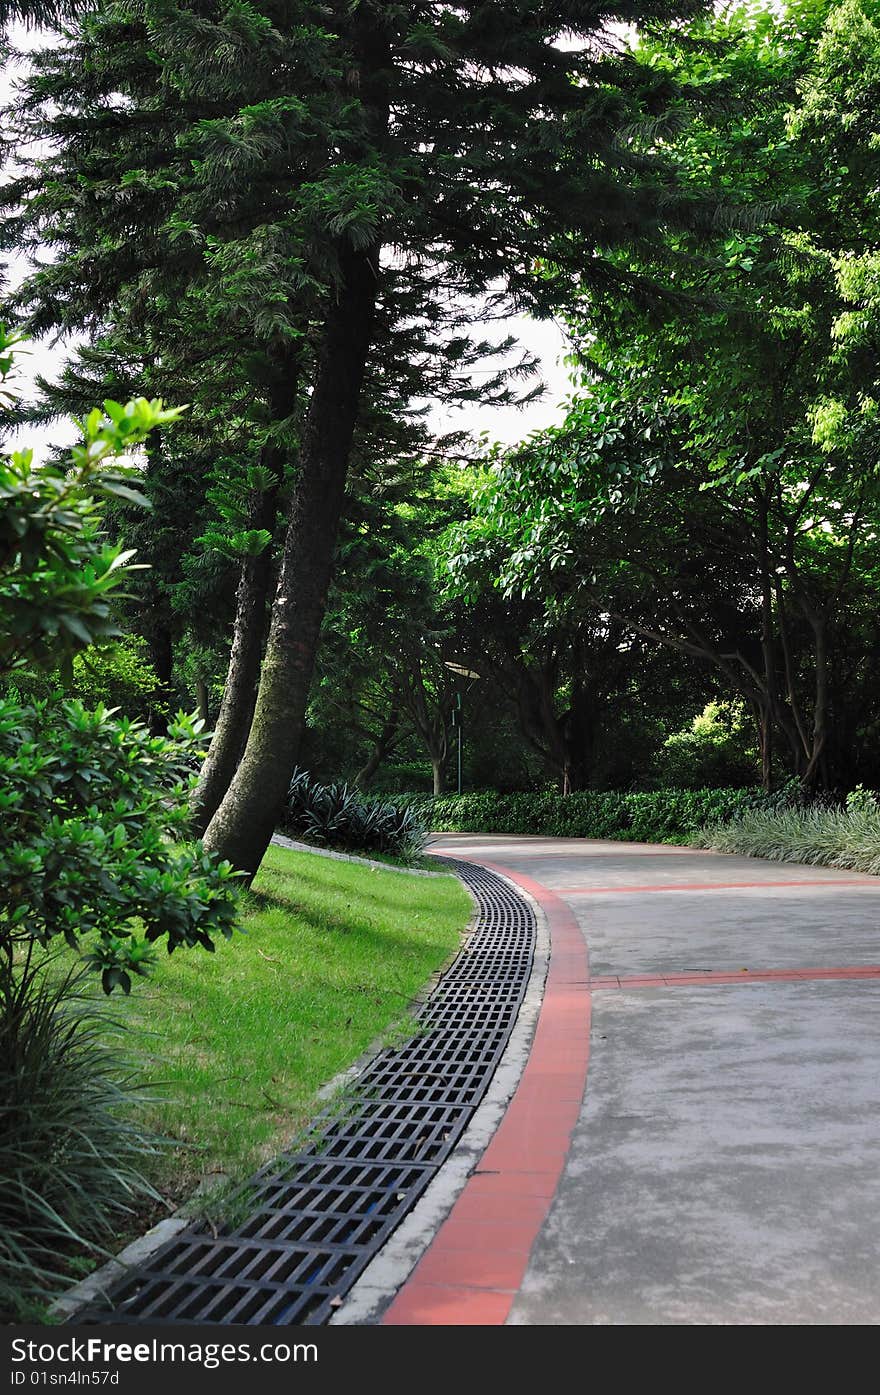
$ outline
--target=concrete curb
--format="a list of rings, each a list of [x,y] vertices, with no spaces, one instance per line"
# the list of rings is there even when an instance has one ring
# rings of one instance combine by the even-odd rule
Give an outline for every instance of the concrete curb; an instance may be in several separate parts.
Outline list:
[[[191,1223],[192,1218],[188,1209],[193,1202],[222,1186],[227,1179],[221,1174],[211,1174],[200,1182],[186,1202],[170,1216],[164,1218],[91,1273],[57,1297],[47,1310],[50,1318],[59,1323],[69,1322],[80,1311],[97,1299],[103,1299],[112,1287],[130,1268],[142,1264],[158,1249]]]
[[[162,1220],[95,1271],[58,1297],[51,1305],[48,1312],[50,1318],[57,1323],[67,1323],[81,1310],[94,1300],[104,1299],[112,1286],[132,1267],[145,1261],[158,1248],[172,1238],[190,1222],[186,1217],[175,1215]]]
[[[434,878],[452,874],[430,869],[404,867],[368,858],[343,853],[333,850],[320,848],[304,842],[291,839],[285,835],[275,833],[271,841],[274,845],[284,847],[295,852],[303,852],[325,858],[352,863],[378,870],[400,873],[401,875]]]

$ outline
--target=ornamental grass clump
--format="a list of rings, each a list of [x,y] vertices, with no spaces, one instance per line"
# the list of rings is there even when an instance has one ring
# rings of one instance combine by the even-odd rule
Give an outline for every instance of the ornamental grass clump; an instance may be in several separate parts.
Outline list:
[[[0,1322],[39,1320],[48,1297],[76,1277],[85,1261],[103,1258],[114,1237],[156,1195],[141,1174],[146,1159],[159,1143],[132,1122],[132,1106],[139,1097],[132,1076],[107,1041],[108,1020],[93,996],[84,996],[89,970],[76,964],[61,972],[57,963],[33,952],[14,962],[5,955],[0,963]]]
[[[818,865],[880,876],[880,803],[875,793],[859,788],[850,795],[845,804],[826,806],[815,804],[777,810],[753,809],[744,812],[729,822],[709,825],[697,835],[695,842],[699,846],[717,851],[764,858],[769,860]]]

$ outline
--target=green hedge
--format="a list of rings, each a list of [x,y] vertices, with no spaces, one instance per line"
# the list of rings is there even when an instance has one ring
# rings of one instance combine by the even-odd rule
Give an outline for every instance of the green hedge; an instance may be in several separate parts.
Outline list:
[[[555,792],[527,792],[508,794],[489,792],[434,797],[419,795],[397,796],[397,801],[417,806],[432,832],[473,832],[671,842],[688,839],[707,824],[728,820],[753,808],[776,808],[791,801],[791,790],[783,790],[769,795],[758,789],[729,788],[692,790],[672,789],[643,792],[583,791],[564,796]]]

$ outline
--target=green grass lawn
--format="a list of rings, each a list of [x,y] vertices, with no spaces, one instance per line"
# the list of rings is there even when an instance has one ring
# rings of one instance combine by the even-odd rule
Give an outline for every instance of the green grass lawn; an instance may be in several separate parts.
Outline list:
[[[379,1036],[400,1026],[415,995],[455,951],[471,911],[470,899],[457,879],[417,877],[272,847],[244,903],[242,930],[211,955],[197,949],[162,958],[151,979],[137,983],[126,1001],[114,995],[109,1008],[131,1030],[125,1041],[126,1055],[134,1050],[154,1101],[143,1108],[147,1124],[184,1145],[162,1155],[153,1180],[166,1195],[183,1198],[201,1177],[218,1171],[240,1176],[282,1147],[316,1109],[316,1090],[352,1062]]]

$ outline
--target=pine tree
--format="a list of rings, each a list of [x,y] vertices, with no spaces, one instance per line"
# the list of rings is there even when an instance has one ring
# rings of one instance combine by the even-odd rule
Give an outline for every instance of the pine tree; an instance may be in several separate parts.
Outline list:
[[[541,307],[547,284],[536,272],[551,265],[597,293],[627,282],[602,249],[651,241],[669,222],[710,222],[715,206],[711,198],[690,201],[677,192],[658,156],[647,158],[624,133],[640,113],[663,106],[671,84],[632,63],[608,35],[608,21],[636,18],[630,6],[559,3],[385,4],[169,3],[108,4],[70,28],[70,38],[42,56],[23,104],[30,133],[53,142],[35,173],[11,186],[10,199],[23,202],[19,236],[52,240],[57,258],[30,285],[33,326],[141,324],[162,357],[169,353],[169,321],[190,344],[205,335],[205,373],[232,348],[242,376],[266,390],[259,374],[270,361],[289,390],[294,376],[287,356],[300,354],[308,401],[297,447],[297,471],[254,717],[243,759],[205,839],[249,873],[260,864],[299,746],[351,453],[368,383],[395,371],[399,351],[409,392],[419,396],[450,351],[443,325],[476,298],[498,309]],[[637,16],[659,20],[688,7],[657,2]]]
[[[50,27],[58,24],[68,17],[75,14],[84,7],[73,0],[0,0],[0,31],[15,23],[22,23],[30,27]]]
[[[206,843],[249,872],[256,870],[269,839],[301,736],[364,372],[374,340],[383,247],[392,247],[414,262],[415,281],[440,280],[474,296],[501,282],[512,303],[526,304],[535,297],[533,269],[539,260],[561,261],[587,281],[600,244],[644,236],[660,223],[671,201],[662,180],[629,157],[617,138],[621,116],[628,108],[620,88],[613,89],[614,65],[592,43],[606,16],[593,5],[383,6],[363,3],[338,16],[345,80],[357,89],[360,123],[340,153],[372,186],[377,215],[370,228],[336,239],[337,291],[325,318],[303,441],[301,469],[288,531],[255,713],[245,754],[224,800],[207,831]],[[574,55],[552,42],[564,27],[584,44]]]

